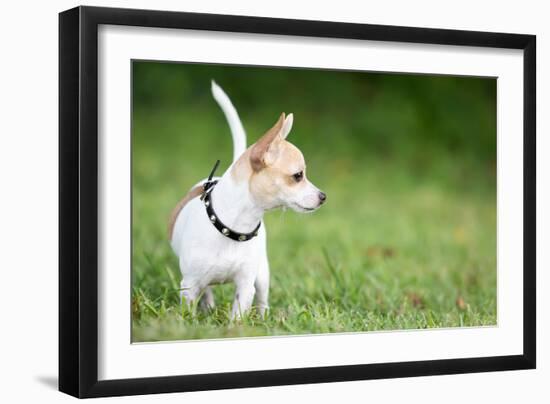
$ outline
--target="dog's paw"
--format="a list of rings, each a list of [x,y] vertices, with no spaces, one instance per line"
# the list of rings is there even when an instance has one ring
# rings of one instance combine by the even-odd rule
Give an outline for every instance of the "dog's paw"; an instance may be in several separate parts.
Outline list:
[[[258,306],[257,309],[257,311],[260,316],[262,320],[265,320],[268,314],[269,308],[269,306]]]

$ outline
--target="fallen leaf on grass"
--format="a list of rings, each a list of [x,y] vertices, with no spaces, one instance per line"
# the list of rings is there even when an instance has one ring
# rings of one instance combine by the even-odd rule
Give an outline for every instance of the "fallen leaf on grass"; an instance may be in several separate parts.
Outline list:
[[[394,249],[390,247],[375,246],[371,246],[367,248],[365,252],[368,257],[373,258],[379,257],[388,258],[394,257],[396,253]]]
[[[409,300],[413,307],[418,308],[423,308],[424,306],[424,302],[422,297],[416,293],[412,292],[411,292],[407,294],[408,301]]]
[[[468,307],[467,306],[463,297],[462,296],[458,296],[456,300],[456,305],[460,310],[464,310]]]

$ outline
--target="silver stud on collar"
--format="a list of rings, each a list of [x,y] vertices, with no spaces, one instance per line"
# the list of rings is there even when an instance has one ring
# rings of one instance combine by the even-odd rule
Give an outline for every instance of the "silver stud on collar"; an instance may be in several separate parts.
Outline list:
[[[205,201],[205,206],[209,207],[208,206],[210,205],[210,201],[208,200]]]
[[[238,241],[245,241],[247,239],[246,235],[240,235],[238,239],[240,240]]]
[[[216,217],[215,215],[211,215],[210,217],[210,221],[213,223],[217,222],[216,221]]]
[[[229,230],[227,228],[223,228],[222,231],[223,234],[227,236],[229,234]]]

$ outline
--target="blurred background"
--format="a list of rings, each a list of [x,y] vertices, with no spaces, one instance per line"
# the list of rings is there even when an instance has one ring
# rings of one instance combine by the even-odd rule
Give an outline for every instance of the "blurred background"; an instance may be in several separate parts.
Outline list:
[[[132,182],[133,186],[133,258],[132,281],[133,342],[180,339],[491,325],[496,324],[496,79],[438,76],[146,62],[133,62]],[[253,314],[238,324],[229,324],[228,313],[232,297],[232,285],[216,287],[217,309],[211,313],[192,313],[179,305],[180,268],[167,240],[167,220],[172,209],[194,183],[207,176],[217,158],[222,161],[218,176],[231,164],[232,148],[230,132],[223,114],[210,94],[211,78],[223,87],[237,108],[251,144],[274,124],[281,112],[295,113],[294,126],[288,140],[298,146],[305,155],[310,180],[329,195],[326,205],[312,215],[276,211],[265,214],[271,270],[271,311],[265,320]]]

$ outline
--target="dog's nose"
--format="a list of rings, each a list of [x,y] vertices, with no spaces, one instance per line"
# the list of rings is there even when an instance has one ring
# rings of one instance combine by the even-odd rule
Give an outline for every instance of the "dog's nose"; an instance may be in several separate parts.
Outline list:
[[[321,204],[325,202],[326,198],[326,194],[323,192],[319,192],[319,197]]]

